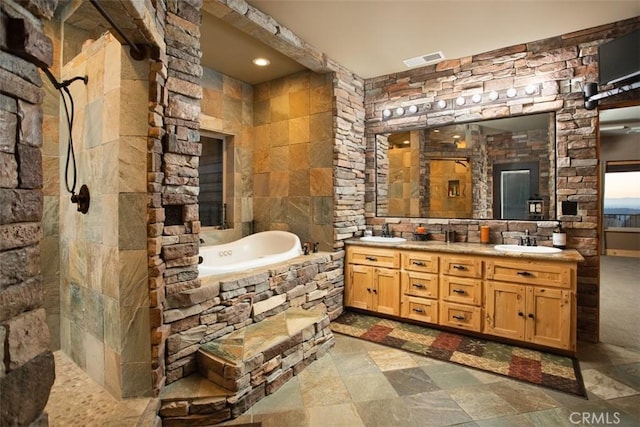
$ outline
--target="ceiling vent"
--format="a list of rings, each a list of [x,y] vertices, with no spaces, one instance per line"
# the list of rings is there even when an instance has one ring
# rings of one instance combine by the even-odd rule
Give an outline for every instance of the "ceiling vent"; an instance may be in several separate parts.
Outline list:
[[[436,52],[407,59],[402,61],[407,67],[411,67],[422,66],[436,63],[446,58],[441,51]]]

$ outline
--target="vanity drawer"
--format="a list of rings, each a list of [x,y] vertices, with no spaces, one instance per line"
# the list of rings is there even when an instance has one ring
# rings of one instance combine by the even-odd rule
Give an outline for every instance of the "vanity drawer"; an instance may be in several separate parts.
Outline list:
[[[482,309],[479,307],[469,306],[446,302],[441,302],[440,307],[439,324],[445,326],[460,328],[477,332],[481,332],[481,327]]]
[[[429,298],[438,298],[438,276],[434,274],[422,273],[410,271],[402,271],[402,287],[404,294],[418,297]]]
[[[481,258],[462,256],[441,256],[441,270],[443,274],[462,277],[477,278],[482,278],[482,270],[483,262]]]
[[[404,295],[402,303],[402,310],[401,315],[402,317],[423,322],[438,323],[438,302],[435,300],[426,299]]]
[[[370,247],[361,247],[349,246],[347,249],[347,262],[354,264],[368,265],[373,266],[391,268],[398,268],[400,264],[400,252],[396,250]]]
[[[480,307],[482,300],[482,280],[478,279],[471,279],[452,276],[443,276],[441,279],[441,294],[442,300],[450,302],[475,305]]]
[[[520,259],[516,260],[497,258],[491,258],[486,263],[487,274],[487,279],[522,284],[529,284],[567,288],[571,288],[575,274],[574,266],[563,263],[559,263]]]
[[[421,252],[402,252],[402,267],[406,270],[408,270],[429,273],[438,273],[438,264],[439,258],[437,254]]]

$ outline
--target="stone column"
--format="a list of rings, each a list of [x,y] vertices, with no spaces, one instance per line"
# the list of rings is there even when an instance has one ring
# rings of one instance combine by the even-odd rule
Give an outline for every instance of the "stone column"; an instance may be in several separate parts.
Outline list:
[[[49,66],[53,63],[52,41],[44,35],[41,20],[51,18],[58,1],[21,1],[3,0],[0,5],[0,272],[0,376],[0,425],[28,425],[33,423],[48,424],[44,409],[55,377],[54,360],[50,347],[50,338],[45,315],[43,281],[40,266],[40,244],[43,234],[42,227],[43,201],[42,156],[43,84],[36,65]]]

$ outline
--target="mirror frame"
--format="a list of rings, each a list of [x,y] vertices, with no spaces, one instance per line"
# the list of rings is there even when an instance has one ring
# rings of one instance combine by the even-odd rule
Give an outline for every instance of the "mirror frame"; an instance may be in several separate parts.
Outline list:
[[[373,209],[376,217],[389,218],[467,219],[472,220],[515,220],[519,221],[538,220],[552,221],[557,219],[557,144],[557,124],[556,117],[557,111],[551,110],[519,115],[443,123],[429,126],[419,126],[396,129],[389,129],[385,132],[377,132],[373,134],[373,165],[374,169],[373,186]],[[493,182],[487,190],[492,193],[487,195],[489,205],[486,211],[488,215],[479,215],[475,212],[478,198],[472,189],[472,213],[470,217],[419,215],[405,212],[405,215],[391,215],[387,213],[380,214],[379,163],[379,136],[387,136],[402,133],[417,131],[427,132],[431,130],[447,128],[453,126],[462,126],[491,124],[526,118],[528,116],[546,116],[548,125],[547,150],[549,161],[548,171],[540,170],[540,183],[548,182],[548,194],[542,194],[541,197],[544,201],[544,215],[526,219],[518,218],[500,218],[500,213],[496,211],[494,205]],[[467,151],[457,154],[453,151],[449,151],[441,158],[467,158],[473,169],[473,159],[469,156]],[[493,172],[485,171],[483,175],[493,175]],[[513,163],[513,161],[499,162],[499,164]],[[528,130],[523,128],[511,133]],[[529,159],[524,159],[522,163],[528,163]],[[493,181],[493,176],[486,178]],[[493,135],[500,132],[492,132]]]

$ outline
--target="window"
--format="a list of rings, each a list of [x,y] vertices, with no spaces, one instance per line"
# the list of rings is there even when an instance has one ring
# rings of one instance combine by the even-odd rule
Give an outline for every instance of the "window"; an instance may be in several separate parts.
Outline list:
[[[618,227],[629,228],[640,228],[640,187],[636,184],[640,182],[640,162],[607,162],[604,184],[604,228]]]
[[[202,226],[216,226],[222,228],[227,228],[226,207],[224,189],[224,183],[225,163],[224,159],[225,147],[225,141],[223,136],[206,136],[201,136],[202,150],[199,165],[199,182],[200,190],[198,199],[199,203],[199,215]]]

